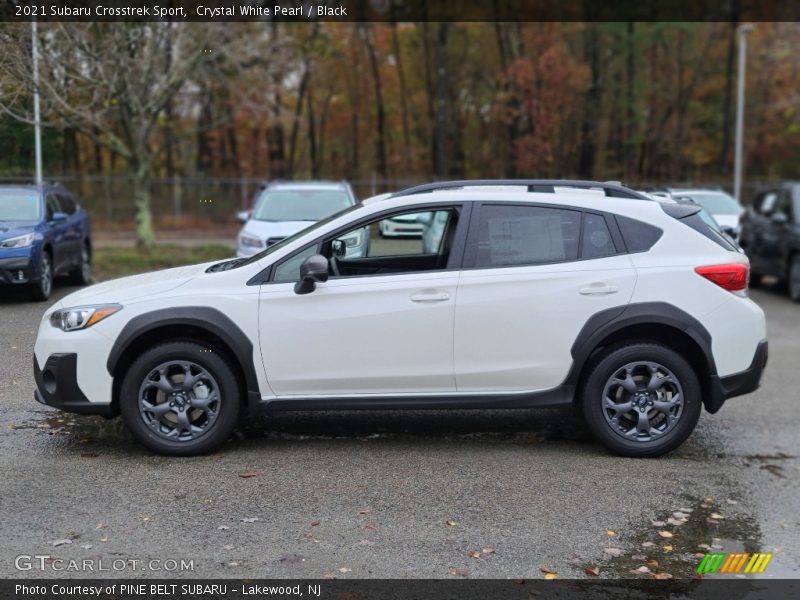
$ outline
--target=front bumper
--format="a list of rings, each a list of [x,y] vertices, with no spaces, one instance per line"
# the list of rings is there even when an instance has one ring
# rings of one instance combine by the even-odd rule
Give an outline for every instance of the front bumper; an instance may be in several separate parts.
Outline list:
[[[757,347],[751,365],[745,370],[735,374],[723,377],[712,375],[711,380],[711,396],[705,400],[705,407],[709,413],[716,413],[722,406],[727,399],[750,393],[758,389],[763,372],[768,360],[768,340],[762,340]]]
[[[34,279],[35,275],[35,270],[32,265],[31,254],[26,254],[19,256],[0,257],[0,283],[9,284],[22,284],[27,283]]]
[[[35,356],[33,360],[34,366],[34,376],[37,388],[34,394],[36,401],[64,411],[82,414],[93,414],[108,417],[116,416],[110,403],[91,403],[77,384],[77,353],[55,353],[48,357],[43,369],[40,369]]]

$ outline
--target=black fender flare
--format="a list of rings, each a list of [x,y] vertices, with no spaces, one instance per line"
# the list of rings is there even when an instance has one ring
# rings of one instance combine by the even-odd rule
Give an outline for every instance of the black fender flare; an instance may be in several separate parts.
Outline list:
[[[215,308],[198,306],[190,306],[161,309],[139,315],[131,319],[120,332],[110,352],[107,362],[107,371],[113,376],[120,359],[130,344],[142,335],[164,326],[187,325],[202,329],[219,338],[229,347],[243,372],[249,400],[260,399],[259,387],[253,359],[253,345],[249,337],[227,316]]]

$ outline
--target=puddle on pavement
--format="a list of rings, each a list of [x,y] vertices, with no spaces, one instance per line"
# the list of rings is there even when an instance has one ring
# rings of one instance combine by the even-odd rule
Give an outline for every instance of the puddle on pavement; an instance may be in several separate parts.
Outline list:
[[[738,502],[706,498],[685,503],[661,514],[654,520],[632,534],[621,533],[621,541],[617,542],[617,536],[609,537],[608,548],[620,548],[621,555],[614,557],[604,551],[607,556],[598,564],[581,564],[582,569],[599,567],[601,577],[632,578],[645,580],[658,579],[658,574],[667,574],[677,579],[699,578],[697,568],[706,553],[740,553],[775,552],[775,549],[762,547],[762,535],[757,521],[749,515],[736,511]],[[761,578],[786,576],[780,567],[779,553],[775,554],[765,573],[757,575],[706,575],[705,578]],[[669,532],[673,537],[664,537],[658,532]],[[674,523],[686,519],[681,525]]]
[[[121,419],[106,419],[101,417],[63,414],[40,413],[44,418],[36,420],[30,420],[20,423],[12,423],[9,428],[13,430],[35,430],[59,440],[68,443],[88,444],[94,441],[118,441],[131,442],[132,438],[125,429]]]
[[[768,455],[748,455],[744,457],[747,461],[747,465],[757,464],[760,468],[781,479],[785,479],[786,477],[783,471],[783,467],[780,461],[797,458],[794,456],[779,452],[779,453]]]

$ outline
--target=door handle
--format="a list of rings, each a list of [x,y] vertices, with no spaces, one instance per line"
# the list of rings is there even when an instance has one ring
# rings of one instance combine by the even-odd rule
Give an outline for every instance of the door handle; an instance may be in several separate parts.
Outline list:
[[[420,303],[448,301],[450,298],[450,293],[431,290],[424,290],[410,294],[410,301]]]
[[[619,290],[617,286],[601,283],[593,283],[588,286],[583,287],[579,289],[579,293],[583,295],[607,295],[619,292]]]

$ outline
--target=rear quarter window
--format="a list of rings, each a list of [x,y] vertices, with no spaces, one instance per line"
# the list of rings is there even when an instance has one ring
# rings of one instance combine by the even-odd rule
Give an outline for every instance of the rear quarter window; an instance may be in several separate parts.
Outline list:
[[[647,252],[660,239],[663,234],[663,230],[652,225],[627,217],[616,215],[615,217],[626,246],[629,253]]]

